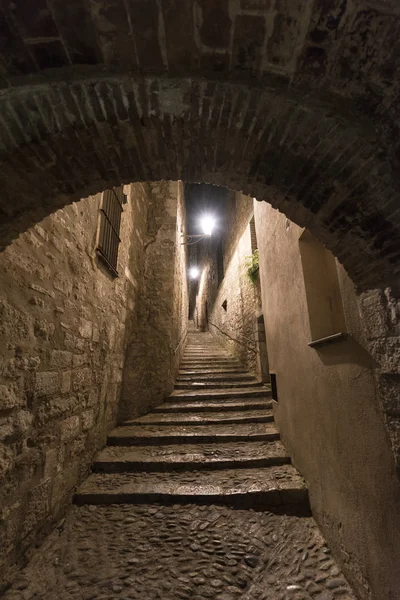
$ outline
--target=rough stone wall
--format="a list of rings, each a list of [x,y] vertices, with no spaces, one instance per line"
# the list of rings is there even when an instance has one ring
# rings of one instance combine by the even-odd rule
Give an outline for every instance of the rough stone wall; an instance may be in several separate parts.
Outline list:
[[[360,319],[359,305],[354,286],[342,267],[338,263],[338,274],[347,331],[350,335],[346,341],[317,349],[307,346],[311,339],[306,296],[299,245],[302,229],[292,223],[266,203],[255,203],[255,214],[260,256],[262,298],[266,327],[270,371],[277,374],[278,402],[275,406],[275,420],[294,463],[308,482],[313,512],[345,572],[361,598],[371,600],[399,598],[400,530],[394,524],[400,523],[400,487],[389,439],[382,412],[382,401],[387,403],[387,420],[399,418],[395,408],[390,407],[390,397],[394,403],[398,363],[394,346],[398,329],[397,304],[390,293],[373,292],[361,297],[361,303],[369,318]],[[376,386],[377,359],[379,352],[385,364],[380,386]],[[376,347],[374,358],[367,335]]]
[[[363,318],[363,332],[368,342],[368,349],[377,362],[375,373],[383,413],[398,471],[400,475],[400,409],[399,405],[400,391],[400,291],[398,287],[394,287],[383,290],[371,290],[360,295],[359,300],[360,311]]]
[[[180,243],[185,224],[182,183],[163,183],[157,184],[135,184],[125,187],[128,198],[122,215],[118,261],[119,278],[114,278],[98,259],[95,252],[101,195],[88,198],[57,212],[24,234],[0,255],[0,537],[2,541],[0,589],[10,576],[9,567],[21,558],[26,550],[39,540],[61,515],[70,501],[74,488],[87,474],[95,451],[105,444],[107,432],[117,423],[122,379],[125,372],[123,400],[129,403],[128,415],[144,411],[170,391],[184,346],[187,324],[186,251]]]
[[[137,0],[133,2],[73,0],[67,11],[61,0],[51,0],[36,11],[32,2],[3,2],[0,8],[0,26],[3,42],[0,51],[0,190],[0,247],[64,204],[121,182],[171,180],[206,181],[265,198],[327,243],[358,285],[366,289],[385,286],[394,272],[400,274],[400,216],[398,211],[400,104],[398,96],[400,11],[398,0],[309,0],[302,2],[275,0],[186,0]]]
[[[121,421],[143,413],[162,401],[166,395],[172,391],[174,379],[184,347],[187,328],[187,314],[188,308],[186,274],[186,249],[181,243],[185,227],[185,219],[182,182],[160,182],[148,184],[149,192],[147,200],[147,226],[144,237],[144,269],[139,302],[136,310],[132,312],[127,335],[127,345],[119,419]]]
[[[180,78],[136,77],[102,73],[97,77],[68,74],[68,84],[58,80],[49,85],[41,80],[34,86],[11,86],[0,94],[0,142],[1,158],[0,181],[0,248],[47,215],[73,200],[124,182],[171,180],[204,181],[228,187],[258,198],[270,197],[272,204],[324,241],[345,266],[357,284],[365,289],[386,285],[394,273],[399,273],[400,226],[398,208],[399,183],[394,175],[397,168],[397,133],[391,123],[379,123],[377,129],[350,110],[340,112],[345,103],[294,89],[291,81],[289,90],[278,85],[270,87],[241,81],[197,79],[191,76]],[[388,150],[379,136],[382,131],[394,135]],[[392,114],[384,103],[378,115]],[[389,159],[392,154],[395,160],[396,170]]]
[[[7,578],[7,565],[14,562],[28,546],[39,539],[43,529],[62,514],[74,487],[87,473],[95,450],[104,445],[107,432],[115,423],[123,366],[127,312],[133,309],[140,271],[141,229],[145,212],[144,186],[138,184],[125,188],[129,198],[122,215],[118,264],[119,277],[115,279],[96,257],[95,248],[101,195],[88,198],[59,211],[22,235],[0,255],[0,505],[1,509],[0,536],[2,542],[1,565],[2,581]]]
[[[261,299],[259,282],[252,284],[246,273],[246,258],[252,255],[249,222],[253,214],[253,199],[238,193],[230,196],[224,216],[223,253],[224,277],[218,286],[217,247],[221,232],[217,231],[211,242],[204,249],[204,253],[201,263],[201,277],[197,299],[197,311],[200,328],[207,328],[230,352],[238,358],[249,371],[260,374],[257,354],[258,350],[256,339],[256,318],[261,312]],[[205,301],[208,301],[208,316],[205,315]]]
[[[185,348],[188,328],[189,294],[187,275],[188,262],[187,251],[187,246],[181,243],[186,240],[186,215],[184,193],[184,186],[182,182],[177,182],[177,185],[170,182],[170,186],[176,186],[176,196],[177,200],[176,221],[175,254],[173,279],[174,283],[173,304],[173,315],[172,344],[173,354],[171,358],[172,366],[171,364],[173,380],[177,374],[183,354]]]

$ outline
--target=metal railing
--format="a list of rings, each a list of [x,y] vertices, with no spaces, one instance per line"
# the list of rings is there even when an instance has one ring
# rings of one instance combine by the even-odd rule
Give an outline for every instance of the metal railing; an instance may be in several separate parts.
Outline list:
[[[250,346],[249,343],[256,347],[256,342],[251,340],[250,340],[244,336],[243,337],[248,343],[245,343],[233,337],[229,334],[221,329],[220,327],[213,323],[209,320],[208,323],[214,327],[224,335],[230,339],[230,340],[235,342],[245,347],[250,351],[257,355],[259,351],[255,348]]]

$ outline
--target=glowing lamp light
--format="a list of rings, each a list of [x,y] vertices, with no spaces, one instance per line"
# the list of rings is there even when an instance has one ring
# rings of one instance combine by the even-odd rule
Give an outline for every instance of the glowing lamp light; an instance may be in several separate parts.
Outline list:
[[[200,225],[204,236],[211,236],[213,231],[215,227],[216,222],[215,218],[209,215],[204,215],[200,220]]]
[[[192,280],[198,279],[200,272],[199,268],[196,266],[192,266],[189,270],[189,275]]]
[[[196,244],[206,237],[211,237],[216,224],[216,220],[213,216],[205,214],[200,219],[200,226],[203,233],[199,234],[192,234],[186,235],[183,233],[181,234],[186,240],[181,242],[181,245],[192,245]]]

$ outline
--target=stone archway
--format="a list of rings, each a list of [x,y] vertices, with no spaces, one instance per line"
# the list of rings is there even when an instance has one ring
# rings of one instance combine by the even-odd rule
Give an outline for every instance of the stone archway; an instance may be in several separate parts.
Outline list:
[[[360,0],[351,4],[338,0],[299,3],[274,0],[193,0],[183,3],[176,0],[95,1],[75,0],[67,8],[58,0],[44,0],[34,11],[25,3],[4,4],[0,10],[3,43],[0,56],[0,190],[0,248],[34,222],[72,200],[116,183],[141,180],[182,179],[222,184],[260,198],[267,197],[296,222],[306,226],[336,254],[360,289],[382,286],[399,274],[399,162],[398,43],[400,28],[400,9],[396,0]]]
[[[400,270],[400,218],[398,210],[398,185],[388,157],[376,132],[360,118],[335,113],[329,104],[314,104],[307,97],[296,98],[285,92],[237,83],[181,78],[145,78],[99,75],[95,78],[88,77],[8,89],[0,98],[1,111],[0,136],[3,146],[0,178],[2,223],[0,227],[1,246],[5,245],[17,234],[48,214],[75,199],[123,182],[170,179],[208,182],[238,190],[261,199],[265,198],[299,224],[307,227],[335,253],[360,289],[380,287],[393,280]]]

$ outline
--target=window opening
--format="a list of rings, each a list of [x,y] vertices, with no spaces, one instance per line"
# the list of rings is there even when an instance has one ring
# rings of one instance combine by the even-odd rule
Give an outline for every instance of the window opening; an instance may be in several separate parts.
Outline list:
[[[108,190],[104,190],[102,197],[102,202],[100,210],[100,223],[98,241],[96,251],[99,257],[106,265],[115,276],[118,276],[117,266],[119,245],[121,240],[119,236],[120,232],[121,217],[123,210],[123,206],[125,199],[122,186]]]
[[[334,336],[338,340],[343,338],[346,326],[335,257],[305,229],[301,236],[299,242],[308,310],[311,336],[312,342]]]
[[[251,248],[252,253],[256,250],[258,249],[257,235],[256,234],[255,220],[254,216],[253,216],[249,223],[250,230]]]
[[[227,311],[227,300],[225,299],[222,304],[223,305],[221,305],[225,312]]]

